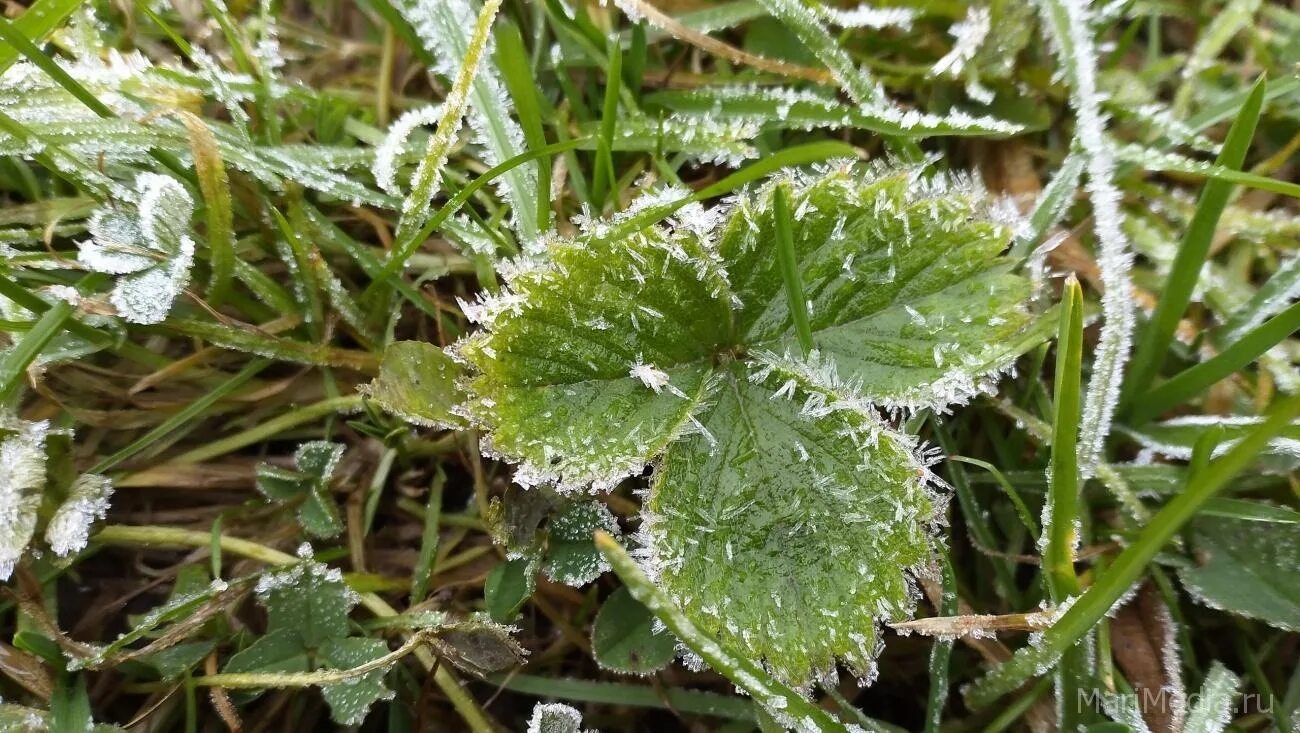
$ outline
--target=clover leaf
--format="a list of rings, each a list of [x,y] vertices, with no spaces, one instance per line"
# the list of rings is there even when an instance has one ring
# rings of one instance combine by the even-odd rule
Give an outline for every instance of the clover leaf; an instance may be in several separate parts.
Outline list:
[[[515,480],[522,485],[552,485],[562,492],[604,490],[655,465],[641,533],[646,568],[701,628],[728,649],[763,659],[779,677],[798,685],[832,671],[837,658],[862,677],[873,677],[880,622],[908,617],[914,602],[913,577],[927,567],[943,505],[917,442],[882,419],[877,409],[943,409],[992,388],[996,377],[1051,330],[1026,307],[1032,287],[1001,254],[1014,233],[1015,219],[965,176],[927,175],[920,167],[842,166],[780,178],[711,212],[689,211],[674,224],[613,235],[619,228],[600,224],[548,243],[545,258],[513,267],[507,290],[467,306],[466,313],[484,326],[457,349],[471,370],[463,412],[487,433],[485,451],[517,464]],[[776,247],[774,192],[780,186],[789,205],[795,262],[807,301],[813,349],[805,355],[796,334]]]
[[[118,276],[109,299],[122,318],[135,323],[152,324],[166,319],[174,301],[187,284],[196,246],[190,235],[194,201],[183,185],[171,176],[142,172],[136,179],[136,201],[118,201],[96,210],[87,225],[92,238],[79,244],[79,259],[91,270]]]
[[[328,490],[334,471],[344,452],[344,446],[323,441],[311,441],[301,445],[294,455],[294,470],[263,463],[257,467],[257,487],[268,498],[277,502],[300,501],[298,516],[299,523],[308,534],[314,537],[325,538],[336,536],[343,528],[338,509]]]
[[[328,669],[347,670],[363,666],[388,654],[388,645],[381,639],[349,636],[348,614],[356,602],[355,594],[346,586],[340,573],[305,557],[300,563],[268,573],[259,580],[256,591],[259,600],[267,608],[267,632],[232,657],[224,668],[224,672],[299,673]],[[386,668],[379,668],[338,683],[321,685],[321,693],[330,708],[332,718],[341,725],[360,725],[374,701],[392,698],[393,693],[384,682]],[[304,546],[299,555],[308,555],[310,547]]]

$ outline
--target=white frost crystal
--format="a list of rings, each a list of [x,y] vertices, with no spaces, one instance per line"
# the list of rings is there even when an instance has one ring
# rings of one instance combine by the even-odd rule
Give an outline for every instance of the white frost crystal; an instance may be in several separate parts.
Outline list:
[[[407,140],[416,128],[436,124],[442,113],[442,105],[431,105],[407,111],[391,124],[383,142],[375,149],[375,157],[372,170],[376,182],[384,191],[398,196],[402,191],[396,183],[396,170],[399,156],[403,151]]]
[[[582,716],[580,712],[571,706],[557,703],[542,703],[535,706],[528,724],[527,733],[582,733]]]
[[[195,202],[183,185],[169,176],[152,173],[141,173],[136,180],[137,201],[133,208],[123,202],[96,210],[88,226],[92,239],[79,243],[79,260],[91,270],[118,276],[109,299],[123,318],[134,323],[149,324],[160,322],[166,318],[174,301],[187,284],[196,246],[189,233]]]
[[[958,75],[964,70],[967,63],[972,60],[987,37],[991,28],[991,15],[988,8],[972,6],[963,20],[954,24],[949,30],[954,39],[954,44],[950,51],[933,66],[932,74],[936,76],[947,75]]]
[[[28,422],[9,416],[0,415],[0,430],[7,434],[0,443],[0,581],[8,579],[35,531],[38,510],[45,481],[45,443],[49,428],[48,421]]]
[[[103,519],[109,507],[109,500],[113,492],[113,485],[109,478],[96,474],[83,474],[74,481],[69,496],[58,509],[46,528],[45,535],[46,541],[57,555],[66,556],[85,548],[88,541],[90,527],[96,520]]]

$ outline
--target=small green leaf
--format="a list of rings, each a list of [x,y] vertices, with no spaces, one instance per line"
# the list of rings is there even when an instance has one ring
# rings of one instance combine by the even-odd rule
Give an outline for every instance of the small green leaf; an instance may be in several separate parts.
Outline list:
[[[513,621],[520,609],[535,589],[536,581],[536,570],[535,561],[525,558],[516,558],[496,565],[488,574],[484,585],[485,605],[489,615],[493,620],[503,623]]]
[[[393,693],[384,683],[385,669],[379,669],[342,683],[322,686],[320,692],[330,707],[332,720],[341,725],[354,726],[363,723],[374,701],[392,699]],[[387,644],[381,639],[355,637],[328,641],[319,648],[319,660],[328,668],[344,670],[361,666],[390,653]]]
[[[278,629],[258,638],[251,644],[230,658],[223,670],[227,673],[256,672],[308,672],[310,667],[307,652],[303,644],[302,637],[291,629]]]
[[[1190,544],[1197,564],[1180,570],[1180,578],[1188,591],[1201,602],[1212,607],[1260,620],[1276,627],[1292,631],[1300,630],[1300,526],[1204,516],[1193,523],[1189,532]]]
[[[269,499],[279,502],[300,502],[298,512],[299,523],[310,536],[324,538],[336,536],[344,528],[337,507],[329,491],[330,484],[334,471],[344,452],[344,446],[323,441],[314,441],[302,444],[294,455],[295,471],[268,464],[260,464],[257,468],[257,486]]]
[[[464,398],[456,384],[462,368],[435,345],[420,342],[403,341],[391,344],[385,349],[378,377],[362,390],[367,396],[385,410],[411,423],[432,427],[460,427],[464,422],[451,411]]]
[[[339,571],[310,560],[305,560],[295,565],[269,573],[259,580],[256,590],[259,599],[266,608],[268,616],[267,636],[282,631],[297,635],[305,647],[315,648],[329,640],[348,637],[348,614],[355,602],[355,597],[345,584]]]
[[[602,502],[592,501],[574,503],[564,509],[551,520],[547,550],[546,574],[552,581],[575,587],[579,587],[591,582],[610,569],[608,564],[596,548],[592,540],[595,531],[602,530],[616,537],[621,535],[617,520]]]
[[[677,639],[666,629],[655,632],[654,617],[646,607],[630,595],[626,587],[621,587],[606,599],[596,617],[592,632],[592,652],[597,662],[605,669],[628,674],[650,674],[668,665],[674,659]]]

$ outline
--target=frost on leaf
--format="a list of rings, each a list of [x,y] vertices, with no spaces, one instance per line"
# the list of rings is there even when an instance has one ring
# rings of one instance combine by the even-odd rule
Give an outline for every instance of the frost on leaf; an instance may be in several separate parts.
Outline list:
[[[311,441],[300,446],[294,457],[294,470],[263,463],[257,467],[257,488],[272,501],[287,503],[298,502],[298,521],[305,531],[312,536],[323,538],[336,536],[343,528],[337,507],[329,491],[330,484],[334,471],[344,452],[343,445],[322,441]]]
[[[547,574],[553,581],[571,586],[578,587],[593,581],[611,568],[592,542],[594,534],[598,529],[617,537],[621,534],[617,521],[607,507],[599,501],[576,502],[555,515],[549,524],[548,556],[545,568]]]
[[[409,422],[429,427],[456,427],[462,422],[451,410],[464,398],[456,383],[462,369],[442,349],[427,343],[401,340],[390,345],[385,349],[378,377],[359,391],[385,410]]]
[[[46,464],[45,443],[49,428],[48,421],[29,422],[0,414],[0,581],[8,579],[35,532],[39,508],[46,479]]]
[[[195,202],[182,184],[169,176],[143,172],[136,180],[136,202],[120,202],[95,210],[88,225],[91,239],[80,243],[79,260],[91,270],[118,276],[109,299],[122,317],[131,322],[145,324],[159,323],[166,318],[175,299],[187,284],[195,250],[195,241],[189,236]]]
[[[96,521],[104,518],[109,508],[109,500],[113,493],[113,483],[108,477],[96,474],[82,474],[73,482],[68,496],[56,511],[45,530],[45,540],[57,555],[64,556],[84,549],[87,544],[91,525]]]
[[[881,422],[874,408],[943,408],[991,388],[995,377],[1048,333],[1024,305],[1031,288],[1001,255],[1016,224],[965,177],[928,177],[918,168],[844,166],[784,177],[707,215],[709,226],[653,227],[625,234],[597,221],[572,238],[552,240],[545,262],[517,263],[506,290],[466,308],[485,327],[458,348],[472,370],[464,413],[487,431],[487,450],[517,464],[517,483],[554,485],[559,491],[606,490],[656,464],[642,536],[646,566],[697,625],[734,651],[760,657],[784,679],[800,685],[833,668],[837,657],[870,678],[880,621],[903,619],[913,607],[912,574],[928,560],[940,504],[915,441]],[[778,265],[771,199],[775,185],[787,188],[796,261],[809,305],[815,351],[805,357],[799,349]]]
[[[539,703],[534,708],[527,729],[527,733],[585,733],[582,729],[582,714],[576,709],[567,705],[556,703]]]

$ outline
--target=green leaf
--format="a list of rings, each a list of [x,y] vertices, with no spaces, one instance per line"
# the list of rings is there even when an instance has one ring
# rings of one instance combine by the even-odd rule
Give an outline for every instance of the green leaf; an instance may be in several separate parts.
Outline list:
[[[657,463],[644,526],[647,566],[696,625],[730,649],[763,658],[784,679],[803,684],[843,659],[860,674],[871,676],[878,622],[911,613],[910,573],[931,558],[932,525],[941,511],[913,441],[880,421],[872,408],[943,408],[987,390],[1021,352],[1046,338],[1053,325],[1026,310],[1030,286],[1000,254],[1012,237],[1011,219],[989,205],[982,191],[964,177],[928,176],[918,168],[842,166],[780,178],[710,213],[697,206],[680,210],[675,226],[623,229],[657,202],[640,202],[611,222],[591,222],[575,237],[552,239],[545,260],[516,268],[505,292],[464,307],[485,329],[459,344],[460,353],[473,369],[465,411],[487,431],[485,451],[517,463],[516,482],[524,486],[553,485],[561,492],[603,491]],[[777,256],[773,197],[779,185],[788,203],[793,263],[808,306],[813,352],[803,358]]]
[[[303,646],[302,637],[291,629],[278,629],[258,638],[251,644],[230,658],[222,672],[228,673],[257,672],[308,672],[310,667],[307,651]]]
[[[1214,456],[1223,454],[1262,422],[1262,417],[1243,415],[1188,415],[1145,425],[1140,428],[1120,428],[1143,448],[1157,455],[1178,460],[1190,460],[1196,440],[1208,430],[1223,428],[1223,439],[1214,450]],[[1269,442],[1257,459],[1261,468],[1272,472],[1285,473],[1300,466],[1300,460],[1293,447],[1296,440],[1300,440],[1300,423],[1293,423],[1285,428]]]
[[[322,695],[330,707],[332,719],[340,725],[355,726],[363,723],[374,701],[392,699],[393,693],[383,682],[387,669],[379,669],[342,683],[321,686]],[[388,645],[381,639],[361,638],[330,639],[318,649],[318,657],[325,667],[342,670],[355,668],[389,654]]]
[[[621,534],[617,521],[613,515],[603,503],[594,501],[574,503],[562,510],[551,520],[547,549],[546,574],[552,581],[575,587],[579,587],[591,582],[610,569],[592,541],[595,530],[602,530],[616,537]]]
[[[259,600],[266,607],[268,616],[267,636],[282,631],[297,635],[305,647],[315,648],[327,641],[348,636],[348,614],[355,602],[355,597],[345,584],[341,572],[309,559],[295,565],[269,573],[260,579],[256,589]]]
[[[1204,516],[1192,524],[1189,534],[1191,549],[1198,564],[1180,570],[1180,577],[1187,590],[1201,602],[1212,607],[1260,620],[1283,629],[1300,632],[1300,547],[1300,526],[1295,525]]]
[[[64,673],[58,680],[50,699],[50,729],[56,733],[71,733],[90,730],[93,724],[91,706],[87,691],[85,676],[79,674],[71,675]]]
[[[674,659],[677,640],[666,629],[655,633],[654,617],[647,608],[633,597],[626,587],[621,587],[606,599],[596,617],[592,632],[592,650],[594,658],[605,669],[627,674],[649,674],[665,667]]]
[[[516,558],[496,565],[489,572],[484,584],[485,605],[489,615],[493,620],[503,623],[507,623],[514,620],[520,609],[535,589],[536,581],[535,561],[527,558]]]
[[[1216,661],[1211,668],[1198,695],[1193,696],[1196,701],[1188,712],[1182,733],[1220,733],[1228,728],[1233,716],[1233,708],[1241,682],[1237,677],[1220,663]]]
[[[383,409],[411,423],[431,427],[458,427],[464,422],[451,411],[464,398],[456,382],[462,370],[443,350],[431,344],[411,341],[401,341],[389,345],[385,350],[377,378],[361,391]]]
[[[298,509],[298,522],[310,536],[324,538],[339,535],[343,527],[337,506],[329,491],[330,484],[334,471],[344,452],[344,446],[323,441],[311,441],[300,446],[294,455],[295,471],[268,464],[260,464],[257,468],[257,487],[267,498],[277,502],[300,502]]]

